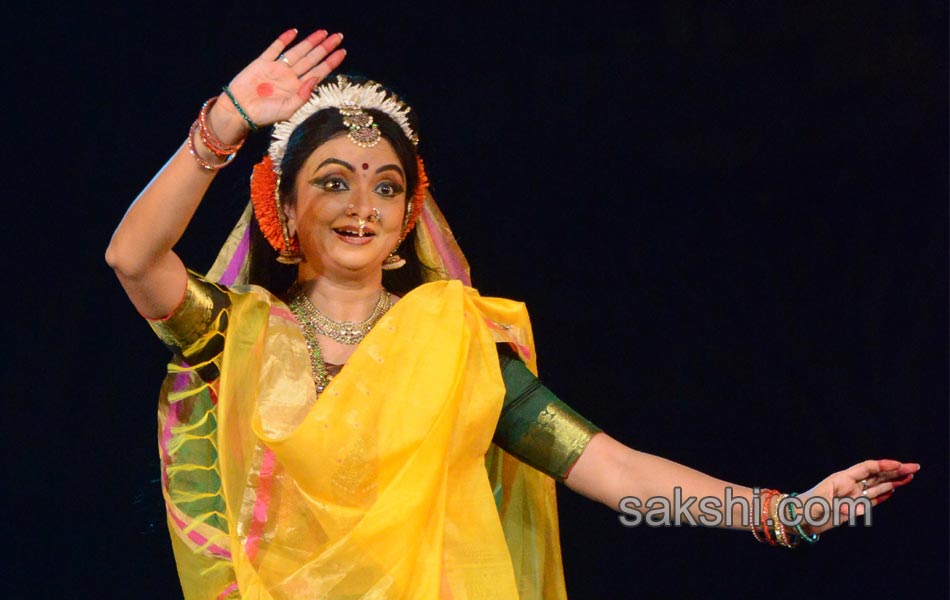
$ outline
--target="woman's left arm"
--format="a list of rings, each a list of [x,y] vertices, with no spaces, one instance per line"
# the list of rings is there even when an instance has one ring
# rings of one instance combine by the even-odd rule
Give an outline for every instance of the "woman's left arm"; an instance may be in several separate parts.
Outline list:
[[[750,487],[735,485],[666,459],[629,448],[604,433],[599,433],[591,439],[564,481],[569,488],[589,498],[621,512],[635,509],[639,512],[649,511],[651,499],[664,498],[670,507],[680,506],[680,521],[688,519],[686,512],[699,524],[709,524],[717,502],[703,498],[718,499],[719,526],[748,529],[748,521],[742,518],[743,511],[752,505],[754,491]],[[834,507],[845,515],[853,505],[858,516],[864,513],[864,502],[844,502],[840,500],[867,498],[872,507],[891,497],[895,489],[910,482],[921,465],[890,460],[867,460],[829,476],[808,491],[799,495],[799,500],[810,509],[810,517],[803,526],[808,533],[820,533],[834,526],[835,519],[825,519],[823,507]],[[731,515],[722,512],[728,503]],[[825,525],[807,525],[825,520]],[[729,497],[743,500],[728,502]]]

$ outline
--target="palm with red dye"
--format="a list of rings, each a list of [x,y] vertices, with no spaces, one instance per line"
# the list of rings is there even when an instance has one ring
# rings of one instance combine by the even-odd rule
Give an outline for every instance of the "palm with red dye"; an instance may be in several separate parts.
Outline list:
[[[291,29],[284,33],[267,48],[263,53],[240,72],[229,84],[231,92],[252,121],[262,127],[287,119],[309,99],[312,89],[343,61],[346,51],[338,48],[343,38],[342,34],[329,35],[323,30],[316,31],[305,39],[288,48],[297,35],[297,30]]]
[[[902,463],[895,460],[884,459],[880,460],[866,460],[842,471],[832,474],[807,492],[798,496],[803,503],[812,498],[822,498],[833,508],[835,498],[856,498],[867,497],[873,507],[889,499],[897,488],[910,483],[920,468],[920,464],[910,463]],[[803,526],[809,533],[821,533],[834,527],[834,516],[830,514],[826,524],[819,526]],[[825,516],[817,503],[812,503],[810,516],[813,523],[823,520]],[[847,517],[849,509],[847,503],[842,503],[839,509],[842,515]],[[865,511],[863,504],[857,504],[855,513],[860,517]]]

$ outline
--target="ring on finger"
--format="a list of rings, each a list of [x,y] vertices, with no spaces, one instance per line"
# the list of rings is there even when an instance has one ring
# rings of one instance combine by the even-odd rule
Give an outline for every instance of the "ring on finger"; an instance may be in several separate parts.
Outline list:
[[[281,54],[278,58],[277,60],[284,62],[287,66],[291,66],[289,60],[285,55]]]
[[[860,483],[862,487],[862,491],[866,491],[868,487],[867,481],[866,479],[862,479],[859,483]]]

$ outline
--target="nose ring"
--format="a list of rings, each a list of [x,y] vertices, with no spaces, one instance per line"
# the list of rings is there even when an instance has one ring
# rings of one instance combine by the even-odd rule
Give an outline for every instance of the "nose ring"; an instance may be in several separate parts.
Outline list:
[[[366,224],[374,222],[378,223],[381,222],[381,213],[378,208],[374,207],[371,209],[373,213],[364,218],[360,216],[354,204],[351,203],[346,206],[345,215],[348,216],[357,218],[358,234],[359,237],[364,237],[365,233]]]

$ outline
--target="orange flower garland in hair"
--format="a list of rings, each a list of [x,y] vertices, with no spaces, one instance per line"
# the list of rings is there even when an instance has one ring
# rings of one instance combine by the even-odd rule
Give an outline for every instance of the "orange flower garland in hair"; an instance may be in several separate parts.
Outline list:
[[[407,205],[407,219],[400,240],[400,244],[412,229],[421,213],[425,198],[427,188],[429,187],[429,181],[424,166],[423,160],[417,155],[416,159],[418,171],[418,179],[412,196]]]
[[[265,155],[264,159],[253,167],[250,187],[251,191],[251,198],[255,214],[262,233],[273,248],[282,254],[291,253],[299,253],[299,245],[295,236],[289,239],[289,247],[285,242],[283,224],[283,216],[280,212],[279,201],[277,194],[278,176],[273,167],[273,163],[269,155]]]

